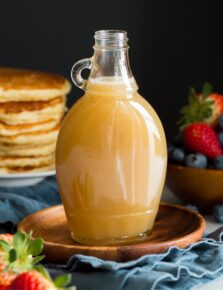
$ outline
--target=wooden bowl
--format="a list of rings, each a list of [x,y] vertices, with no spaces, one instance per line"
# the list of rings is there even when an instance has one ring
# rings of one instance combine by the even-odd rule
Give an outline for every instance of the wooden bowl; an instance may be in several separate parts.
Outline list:
[[[214,205],[218,204],[223,202],[223,170],[205,169],[189,168],[189,167],[174,165],[168,165],[166,184],[170,189],[179,199],[188,204],[192,204],[197,206],[202,212],[206,213],[210,213]]]

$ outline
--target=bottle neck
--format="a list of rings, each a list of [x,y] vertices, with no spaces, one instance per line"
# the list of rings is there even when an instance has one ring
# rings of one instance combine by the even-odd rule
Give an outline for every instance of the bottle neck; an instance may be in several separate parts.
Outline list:
[[[95,35],[95,39],[94,54],[92,61],[91,72],[89,78],[89,90],[93,83],[97,83],[97,85],[101,83],[106,84],[112,84],[114,89],[115,85],[125,91],[130,92],[137,91],[137,86],[131,71],[129,61],[128,52],[127,37],[126,32],[109,30],[107,31],[97,31]]]

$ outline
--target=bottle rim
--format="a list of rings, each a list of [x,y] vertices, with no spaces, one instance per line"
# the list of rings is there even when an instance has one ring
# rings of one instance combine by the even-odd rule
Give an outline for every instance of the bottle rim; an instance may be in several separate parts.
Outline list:
[[[117,30],[111,29],[113,30],[99,30],[95,32],[95,39],[109,39],[126,40],[126,41],[128,40],[127,36],[127,32],[123,30]]]
[[[95,44],[94,48],[98,48],[117,49],[128,48],[127,42],[128,42],[127,32],[123,30],[117,30],[111,29],[113,30],[99,30],[95,32],[95,37],[94,35],[95,40]]]

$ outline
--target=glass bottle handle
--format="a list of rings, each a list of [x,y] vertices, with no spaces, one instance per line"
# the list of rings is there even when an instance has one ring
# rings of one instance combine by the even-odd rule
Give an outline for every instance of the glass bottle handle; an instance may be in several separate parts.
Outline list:
[[[83,69],[90,69],[91,67],[92,62],[91,58],[87,58],[79,61],[74,64],[71,70],[71,78],[74,84],[78,87],[84,90],[85,90],[87,84],[87,80],[83,78],[81,74]]]

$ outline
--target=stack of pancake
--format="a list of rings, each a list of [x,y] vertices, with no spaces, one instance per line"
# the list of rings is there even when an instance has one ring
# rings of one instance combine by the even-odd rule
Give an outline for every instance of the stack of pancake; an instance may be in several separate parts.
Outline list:
[[[58,75],[28,70],[7,68],[0,68],[0,173],[18,173],[49,170],[54,168],[55,158],[55,151],[56,141],[61,122],[65,113],[66,103],[66,96],[69,92],[71,87],[69,82],[64,78]]]

